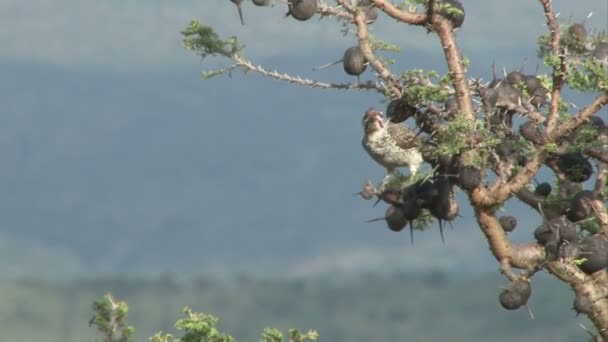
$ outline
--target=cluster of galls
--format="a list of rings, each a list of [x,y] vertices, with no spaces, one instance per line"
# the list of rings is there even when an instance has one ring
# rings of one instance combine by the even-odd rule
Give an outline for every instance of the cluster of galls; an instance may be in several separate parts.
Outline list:
[[[590,201],[595,200],[599,200],[603,203],[601,196],[588,191],[583,190],[573,197],[570,202],[572,206],[567,210],[566,214],[547,220],[535,230],[534,235],[537,242],[545,247],[547,260],[564,259],[569,259],[573,260],[580,259],[581,261],[578,265],[581,270],[587,274],[591,274],[604,269],[608,268],[608,240],[604,234],[598,233],[589,234],[584,232],[578,223],[589,218],[592,213]]]
[[[545,247],[547,260],[567,259],[574,260],[585,260],[577,264],[582,271],[589,274],[608,268],[608,241],[604,235],[595,231],[589,231],[580,227],[586,222],[592,219],[595,212],[593,208],[593,202],[604,203],[603,195],[598,191],[583,190],[580,182],[587,179],[576,172],[560,182],[558,194],[552,194],[552,186],[547,183],[539,183],[533,191],[522,189],[518,195],[520,199],[534,207],[539,208],[544,218],[544,222],[534,230],[534,236],[537,242]],[[501,217],[499,221],[506,232],[512,231],[511,222],[516,222],[514,218]],[[572,168],[564,168],[562,172],[570,170]]]
[[[583,189],[573,196],[565,189],[564,196],[570,197],[568,209],[563,212],[552,212],[552,218],[545,220],[534,232],[534,236],[537,242],[545,247],[546,261],[557,260],[565,260],[576,261],[579,268],[588,275],[608,268],[608,239],[602,234],[592,234],[584,233],[577,223],[583,220],[587,220],[592,214],[590,201],[595,200],[603,201],[600,195]],[[528,279],[522,279],[508,283],[499,296],[499,301],[502,307],[509,310],[514,310],[526,305],[531,293],[531,287]],[[586,296],[577,294],[573,308],[578,314],[590,312],[591,300]],[[547,183],[540,183],[533,192],[529,192],[526,196],[535,196],[539,198],[547,198],[551,192],[551,186]],[[511,232],[517,225],[517,220],[511,216],[503,216],[498,219],[505,232]]]
[[[548,100],[549,90],[545,87],[537,76],[524,74],[521,70],[508,72],[504,79],[497,79],[495,75],[493,81],[485,88],[480,88],[479,92],[485,111],[489,113],[489,123],[492,131],[497,132],[510,132],[513,127],[513,116],[518,113],[525,112],[534,109],[539,109],[547,104]]]
[[[371,220],[369,222],[381,220],[385,220],[389,229],[393,231],[398,232],[404,229],[410,223],[410,236],[413,244],[413,239],[414,221],[425,215],[431,215],[439,221],[440,235],[443,242],[444,240],[443,227],[443,221],[452,222],[458,215],[458,205],[454,193],[454,182],[447,176],[438,175],[431,179],[423,179],[409,185],[402,187],[388,187],[382,191],[375,190],[370,182],[366,183],[361,193],[362,197],[370,199],[375,196],[379,197],[376,203],[383,201],[389,204],[384,218]]]

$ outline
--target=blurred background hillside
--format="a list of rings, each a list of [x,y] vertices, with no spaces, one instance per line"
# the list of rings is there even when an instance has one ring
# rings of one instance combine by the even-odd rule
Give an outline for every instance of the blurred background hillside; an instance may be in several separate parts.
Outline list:
[[[585,336],[568,307],[572,300],[569,291],[545,279],[535,285],[532,304],[538,318],[531,322],[523,312],[503,312],[495,299],[502,281],[469,209],[463,208],[443,246],[436,228],[416,235],[416,246],[410,247],[408,234],[393,234],[380,223],[364,223],[383,214],[383,209],[352,195],[366,179],[380,180],[384,172],[361,149],[361,113],[371,106],[385,108],[378,94],[305,89],[238,72],[206,81],[200,79],[201,70],[226,66],[225,60],[204,60],[182,49],[180,31],[195,17],[217,29],[221,36],[239,35],[249,58],[267,67],[322,80],[352,81],[339,66],[314,72],[310,68],[341,58],[344,49],[356,43],[353,37],[342,37],[339,25],[329,19],[302,23],[283,18],[284,4],[266,10],[244,3],[245,26],[241,26],[234,5],[227,1],[162,1],[4,0],[0,2],[0,18],[7,29],[0,32],[0,158],[0,286],[5,299],[0,307],[0,341],[93,341],[93,331],[87,327],[91,301],[110,290],[131,304],[134,323],[142,338],[169,327],[185,305],[221,316],[221,325],[244,341],[255,339],[264,326],[318,328],[324,341],[367,341],[371,330],[386,330],[386,340],[436,341],[449,336],[452,341],[484,340],[484,336],[520,336],[522,341],[579,340]],[[458,35],[466,56],[471,60],[471,76],[492,79],[491,64],[512,69],[522,65],[529,74],[542,67],[535,54],[535,38],[545,30],[541,7],[534,1],[489,2],[464,0],[467,18]],[[418,28],[405,27],[383,17],[374,24],[374,35],[403,47],[403,53],[386,55],[398,62],[393,69],[430,68],[445,71],[437,39]],[[603,0],[553,1],[563,19],[581,22],[592,12],[586,26],[599,30],[608,29],[608,4]],[[513,203],[505,209],[523,217],[513,237],[517,241],[529,240],[539,218]],[[582,106],[586,98],[571,94],[570,100]],[[361,80],[373,77],[368,71]]]

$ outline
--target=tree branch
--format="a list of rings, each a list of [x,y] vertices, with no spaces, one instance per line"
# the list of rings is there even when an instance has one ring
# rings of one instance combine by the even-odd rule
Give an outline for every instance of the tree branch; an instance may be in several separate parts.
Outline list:
[[[501,270],[510,280],[516,277],[511,271],[509,267],[511,264],[512,259],[511,250],[511,244],[495,215],[490,209],[482,209],[478,207],[475,207],[475,215],[482,231],[487,239],[492,253],[501,265]]]
[[[517,193],[525,186],[529,183],[532,178],[539,170],[546,153],[542,147],[539,147],[539,149],[530,159],[524,167],[523,172],[518,173],[514,178],[507,183],[497,187],[491,191],[486,188],[478,187],[470,196],[471,201],[474,206],[491,207],[504,202],[512,195]]]
[[[524,171],[515,176],[510,182],[499,187],[491,192],[484,188],[479,188],[471,194],[471,200],[474,205],[479,205],[488,207],[502,203],[514,193],[516,193],[524,187],[538,171],[546,156],[546,146],[539,148],[524,167]],[[549,138],[549,141],[554,141],[568,132],[577,128],[608,103],[608,92],[600,95],[590,104],[578,112],[575,116],[559,126]]]
[[[453,28],[449,21],[444,18],[434,10],[434,0],[429,1],[429,8],[426,13],[412,13],[401,10],[396,7],[391,3],[385,0],[371,0],[378,8],[396,20],[413,25],[422,26],[431,25],[441,41],[442,47],[455,90],[459,108],[462,114],[472,123],[474,120],[474,112],[471,94],[466,76],[465,67],[456,41],[453,34]]]
[[[608,154],[599,150],[594,149],[590,149],[584,152],[591,157],[603,163],[608,163]]]
[[[370,0],[376,7],[394,19],[412,25],[423,26],[427,24],[428,20],[427,15],[422,13],[413,13],[401,10],[394,5],[389,1],[385,0]]]
[[[383,94],[387,91],[382,85],[376,82],[369,81],[365,83],[330,83],[303,78],[296,76],[292,76],[285,73],[281,73],[277,71],[269,71],[260,66],[255,66],[248,60],[238,55],[233,55],[232,57],[236,63],[233,67],[239,67],[245,69],[245,71],[258,73],[266,77],[295,84],[306,86],[314,88],[333,89],[354,90],[352,89],[363,90],[374,90]]]
[[[387,84],[387,88],[392,98],[400,98],[402,95],[402,90],[393,74],[374,53],[369,42],[367,26],[365,13],[355,8],[349,8],[345,6],[345,7],[354,14],[354,21],[358,29],[358,40],[359,46],[365,58],[379,75]],[[339,0],[341,4],[345,4],[343,0]]]
[[[321,15],[322,16],[332,16],[337,17],[341,19],[343,19],[349,22],[353,22],[353,15],[347,12],[336,7],[329,6],[319,2],[317,9],[317,13]]]
[[[591,116],[592,116],[605,106],[608,102],[608,91],[599,95],[588,105],[577,112],[574,117],[568,120],[562,124],[549,135],[548,136],[550,141],[554,141],[558,138],[581,126],[584,123],[588,121]]]
[[[474,112],[471,93],[466,76],[466,72],[460,51],[453,33],[453,28],[450,22],[432,10],[433,15],[430,19],[431,24],[436,32],[440,40],[448,68],[456,93],[459,108],[461,113],[469,122],[473,123],[475,110]]]
[[[602,286],[594,281],[593,277],[584,273],[575,264],[565,261],[552,261],[547,265],[546,269],[552,274],[569,285],[577,295],[590,298],[590,311],[587,315],[594,324],[604,340],[608,340],[608,299],[605,298],[605,292]]]
[[[608,238],[608,213],[604,204],[603,192],[606,186],[608,171],[608,165],[603,162],[597,162],[598,169],[594,192],[593,200],[590,203],[600,224],[602,233]]]
[[[566,52],[565,48],[560,48],[560,40],[559,25],[552,6],[552,0],[539,0],[543,7],[550,33],[550,44],[553,55],[558,56],[560,60],[559,66],[553,66],[553,84],[551,96],[550,110],[547,121],[547,133],[550,134],[553,132],[558,116],[559,105],[561,97],[561,91],[565,82],[567,74]]]

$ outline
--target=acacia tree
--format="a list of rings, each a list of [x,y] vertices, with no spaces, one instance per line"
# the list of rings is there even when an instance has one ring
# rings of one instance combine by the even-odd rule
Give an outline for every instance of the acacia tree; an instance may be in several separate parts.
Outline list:
[[[287,0],[287,15],[301,22],[316,16],[333,17],[357,37],[357,44],[346,51],[342,60],[345,72],[358,76],[370,67],[377,77],[371,82],[335,83],[304,78],[258,66],[247,58],[236,36],[223,39],[214,29],[195,20],[182,32],[184,46],[204,58],[210,56],[221,57],[231,61],[226,68],[203,72],[204,78],[208,78],[240,69],[280,81],[316,88],[374,91],[387,101],[386,118],[373,108],[363,115],[366,138],[364,145],[373,158],[388,169],[389,175],[375,186],[369,181],[360,193],[366,199],[378,198],[388,204],[385,219],[390,230],[400,231],[410,224],[410,230],[426,228],[434,218],[441,223],[457,218],[459,204],[453,192],[458,188],[465,194],[492,253],[508,282],[499,296],[500,305],[509,310],[525,307],[531,293],[531,280],[538,271],[546,271],[573,289],[575,310],[588,316],[597,329],[592,338],[608,340],[608,215],[604,201],[608,168],[608,129],[597,114],[608,102],[608,35],[604,32],[589,33],[583,23],[559,23],[551,0],[539,0],[539,11],[544,12],[548,33],[540,37],[538,53],[548,72],[529,76],[522,70],[513,70],[486,83],[467,74],[468,62],[459,47],[455,31],[463,24],[466,9],[457,0],[337,0],[331,5],[322,0]],[[392,63],[382,55],[382,51],[398,51],[398,47],[369,36],[369,28],[379,15],[386,15],[400,22],[434,34],[445,57],[448,73],[442,76],[433,71],[411,70],[396,73]],[[544,222],[529,233],[532,243],[514,244],[507,235],[518,224],[515,216],[499,216],[499,210],[511,199],[519,201],[535,210]],[[567,101],[564,91],[587,93],[595,96],[591,103],[578,107]],[[417,155],[432,168],[429,173],[417,173]],[[538,183],[542,166],[551,171],[550,178]],[[410,166],[410,175],[403,175],[394,170],[400,166]],[[270,0],[252,0],[256,6],[270,6]],[[242,22],[241,0],[231,0],[238,8]],[[372,143],[383,143],[380,149]]]

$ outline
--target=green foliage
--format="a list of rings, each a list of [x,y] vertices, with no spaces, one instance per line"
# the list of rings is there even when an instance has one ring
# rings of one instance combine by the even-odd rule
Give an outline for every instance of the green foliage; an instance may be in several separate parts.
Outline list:
[[[490,150],[502,142],[501,140],[484,127],[484,125],[480,120],[475,121],[473,125],[462,115],[457,115],[454,120],[448,122],[444,126],[440,134],[435,135],[433,139],[437,147],[430,153],[437,157],[444,155],[460,155],[466,151],[475,150],[474,160],[470,160],[471,164],[478,166],[483,166],[484,158]],[[470,145],[470,137],[472,131],[482,136],[482,143]]]
[[[555,143],[549,143],[545,145],[545,150],[550,153],[557,153],[558,151],[558,145]]]
[[[170,334],[165,334],[161,332],[158,332],[149,339],[150,342],[170,342],[174,341],[173,338],[174,337]]]
[[[568,73],[566,81],[571,88],[584,93],[608,90],[608,69],[599,62],[589,55],[586,45],[577,40],[568,29],[562,26],[560,40],[561,45],[568,50],[567,67]],[[543,59],[544,65],[551,68],[556,72],[561,72],[561,61],[560,57],[554,54],[550,47],[550,35],[543,35],[538,38],[538,56]],[[605,39],[606,34],[600,34],[597,36],[589,41],[599,42]]]
[[[184,311],[187,317],[181,319],[176,322],[175,327],[179,330],[184,331],[184,336],[175,342],[234,342],[234,338],[226,334],[219,331],[216,326],[218,320],[216,317],[202,313],[197,313],[186,307]]]
[[[453,15],[454,16],[459,15],[463,15],[464,13],[462,10],[454,6],[448,2],[441,2],[436,5],[436,11],[441,14],[447,16]]]
[[[116,301],[115,298],[109,293],[101,299],[93,302],[93,309],[94,315],[88,324],[91,326],[95,326],[101,332],[104,337],[104,342],[134,342],[132,336],[134,332],[134,328],[128,325],[126,320],[128,311],[127,303]]]
[[[434,102],[442,102],[446,100],[448,96],[448,94],[442,86],[441,81],[437,86],[427,81],[438,78],[437,72],[431,71],[426,72],[420,69],[415,69],[404,72],[399,78],[409,85],[404,88],[402,96],[407,103],[413,105]]]
[[[225,73],[232,69],[227,69],[226,68],[222,69],[210,70],[201,72],[201,77],[204,79],[209,79],[214,77]]]
[[[436,139],[438,146],[434,151],[436,155],[459,155],[468,146],[467,141],[468,136],[473,129],[469,121],[464,116],[460,115],[452,121],[448,122],[441,134],[437,135]]]
[[[310,340],[311,341],[315,341],[317,340],[319,335],[316,331],[310,329],[307,333],[303,334],[297,329],[291,329],[288,331],[289,335],[289,341],[292,342],[302,342]]]
[[[265,328],[263,332],[261,337],[261,341],[264,342],[282,342],[283,340],[283,334],[280,330],[273,328]]]
[[[184,336],[179,339],[174,339],[172,334],[166,334],[162,332],[158,332],[150,338],[150,342],[234,342],[234,338],[227,334],[220,332],[216,326],[219,320],[214,316],[203,313],[194,312],[189,308],[185,308],[184,311],[186,317],[178,320],[175,324],[175,328],[184,332]]]
[[[539,74],[535,76],[540,80],[543,87],[549,90],[551,90],[553,87],[553,82],[551,77],[550,77],[546,74]]]
[[[423,209],[421,214],[412,222],[412,227],[413,229],[423,231],[429,228],[433,222],[435,222],[435,218],[427,209]]]
[[[169,333],[158,332],[148,339],[152,342],[236,342],[233,337],[220,331],[217,327],[219,319],[209,314],[195,312],[187,307],[183,310],[186,317],[178,320],[174,325],[176,329],[183,332],[183,337],[176,339]],[[134,342],[132,336],[134,329],[126,324],[128,309],[126,302],[117,302],[111,294],[107,294],[102,300],[95,301],[93,305],[94,315],[90,324],[96,326],[104,336],[104,342]],[[289,342],[298,342],[313,341],[318,338],[318,333],[313,330],[303,333],[297,329],[288,330]],[[277,328],[266,328],[262,334],[260,342],[284,342],[283,335]]]
[[[517,83],[513,85],[513,86],[521,92],[521,97],[524,99],[526,99],[530,97],[527,86],[526,86],[525,82],[521,81]]]
[[[569,147],[572,152],[577,151],[584,151],[591,148],[602,148],[602,143],[597,139],[600,133],[599,128],[592,124],[586,124],[577,129],[574,135],[576,138],[576,143],[572,146]]]
[[[372,50],[378,50],[394,52],[399,52],[401,51],[401,47],[395,44],[384,41],[377,38],[371,34],[369,36],[369,40]]]
[[[599,220],[594,216],[581,222],[579,224],[582,230],[588,231],[591,234],[595,234],[601,232],[601,226]]]
[[[297,329],[291,329],[288,331],[289,337],[289,342],[296,342],[315,341],[318,337],[318,333],[313,330],[308,331],[308,332],[303,334]],[[266,328],[262,334],[260,342],[284,342],[283,333],[279,330],[275,328]]]
[[[547,33],[546,35],[542,35],[538,37],[537,41],[538,51],[537,49],[537,54],[539,58],[544,60],[544,57],[548,54],[549,54],[551,50],[550,45],[550,37]]]
[[[580,259],[576,259],[572,260],[572,263],[575,265],[579,266],[586,262],[587,260],[587,258],[582,258]]]
[[[232,36],[225,40],[220,39],[218,34],[211,27],[203,25],[199,20],[193,20],[188,25],[181,33],[183,37],[183,45],[185,49],[197,52],[202,58],[209,56],[214,56],[218,55],[226,57],[230,57],[238,53],[243,49],[239,45],[237,37]]]
[[[580,92],[587,92],[604,91],[608,90],[608,69],[596,60],[589,58],[580,63],[576,61],[570,61],[569,64],[570,71],[567,78],[567,82],[570,87]]]
[[[559,56],[552,54],[548,54],[544,57],[543,62],[543,64],[548,67],[552,68],[556,68],[560,66],[561,62],[561,60]]]

